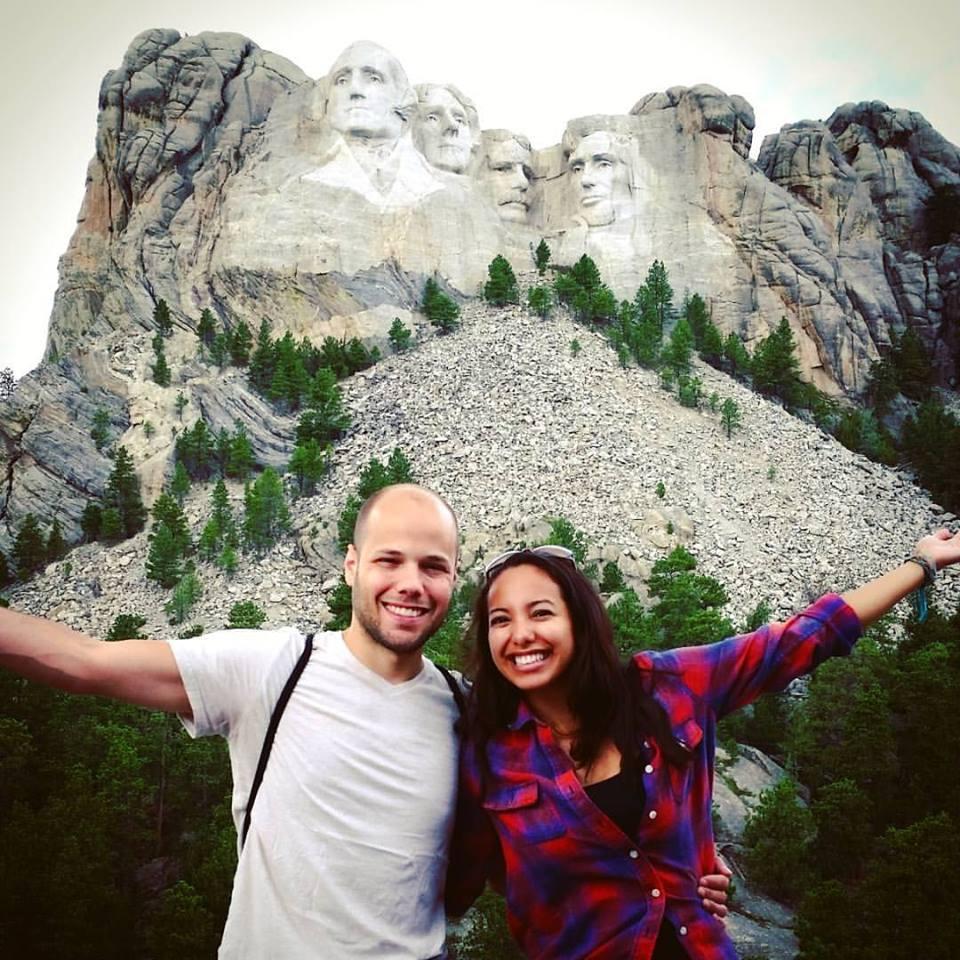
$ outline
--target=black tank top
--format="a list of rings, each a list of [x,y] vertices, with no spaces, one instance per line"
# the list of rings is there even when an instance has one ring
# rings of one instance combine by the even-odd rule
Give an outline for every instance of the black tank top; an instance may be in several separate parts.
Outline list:
[[[633,837],[640,822],[645,801],[645,789],[634,771],[621,771],[612,777],[584,786],[585,792],[592,802],[627,835]],[[689,956],[682,947],[671,923],[665,919],[661,926],[651,960],[689,960]]]

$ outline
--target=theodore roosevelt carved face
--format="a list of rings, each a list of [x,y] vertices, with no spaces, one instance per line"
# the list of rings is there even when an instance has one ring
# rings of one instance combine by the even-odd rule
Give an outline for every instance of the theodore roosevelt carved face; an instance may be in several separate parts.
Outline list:
[[[453,173],[462,174],[466,172],[479,139],[479,122],[477,112],[472,102],[451,85],[424,84],[416,87],[418,102],[413,125],[413,133],[415,144],[433,167]]]
[[[505,131],[486,131],[484,135],[485,156],[479,172],[479,177],[494,204],[501,219],[510,222],[527,222],[531,201],[529,193],[532,174],[529,164],[531,150],[529,141],[525,138]]]

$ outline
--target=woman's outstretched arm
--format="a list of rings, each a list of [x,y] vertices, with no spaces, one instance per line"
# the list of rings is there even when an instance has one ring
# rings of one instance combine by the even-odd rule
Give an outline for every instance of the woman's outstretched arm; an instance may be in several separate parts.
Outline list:
[[[889,611],[895,604],[924,584],[926,574],[922,566],[912,561],[907,561],[884,575],[842,595],[843,599],[856,613],[864,629]],[[960,560],[960,532],[952,534],[946,529],[942,529],[933,534],[925,537],[916,544],[913,556],[925,558],[937,571]]]

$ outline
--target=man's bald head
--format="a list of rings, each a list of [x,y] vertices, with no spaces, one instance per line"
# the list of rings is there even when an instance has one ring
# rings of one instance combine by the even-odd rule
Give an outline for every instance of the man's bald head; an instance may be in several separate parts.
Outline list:
[[[431,490],[416,484],[407,483],[388,486],[371,495],[362,505],[358,513],[354,529],[353,544],[358,554],[372,524],[376,524],[378,516],[383,511],[410,512],[413,520],[417,511],[425,509],[448,517],[452,530],[456,553],[459,553],[459,528],[455,513],[447,501]]]

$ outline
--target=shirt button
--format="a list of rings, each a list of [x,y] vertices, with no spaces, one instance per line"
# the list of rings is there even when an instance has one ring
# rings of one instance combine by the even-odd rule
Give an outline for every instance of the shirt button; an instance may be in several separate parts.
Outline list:
[[[687,933],[687,927],[685,926],[681,926],[678,931],[681,936],[685,936]]]
[[[655,888],[651,890],[651,896],[654,898],[659,898],[661,894],[661,891],[657,888]]]
[[[656,810],[651,810],[648,815],[650,820],[656,819],[658,814]]]
[[[652,773],[654,769],[652,764],[647,764],[644,768],[644,772],[648,774]]]
[[[633,849],[629,851],[629,857],[634,860],[638,858],[639,856],[639,852],[635,849]]]

